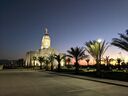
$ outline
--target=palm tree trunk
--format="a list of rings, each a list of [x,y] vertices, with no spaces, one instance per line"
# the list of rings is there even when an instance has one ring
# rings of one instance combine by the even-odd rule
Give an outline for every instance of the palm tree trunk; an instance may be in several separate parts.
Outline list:
[[[59,62],[58,64],[58,71],[59,73],[61,69],[60,64]]]
[[[96,72],[97,76],[100,76],[101,74],[100,66],[100,62],[97,58],[96,63]]]
[[[69,71],[69,61],[68,63],[68,66],[67,67]]]
[[[76,61],[75,66],[75,73],[77,74],[79,71],[79,66],[78,61]]]
[[[33,71],[35,68],[35,59],[34,62]]]
[[[51,71],[53,71],[53,63],[51,63]]]
[[[40,69],[42,69],[42,64],[41,62]]]
[[[48,71],[48,64],[46,64],[46,71]]]

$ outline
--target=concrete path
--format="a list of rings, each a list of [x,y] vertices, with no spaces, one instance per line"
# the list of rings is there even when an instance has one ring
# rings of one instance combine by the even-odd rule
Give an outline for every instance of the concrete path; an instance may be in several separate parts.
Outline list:
[[[0,96],[128,96],[128,87],[119,86],[111,84],[109,84],[87,80],[76,78],[69,77],[65,76],[60,76],[60,75],[49,72],[45,72],[29,71],[0,71]]]

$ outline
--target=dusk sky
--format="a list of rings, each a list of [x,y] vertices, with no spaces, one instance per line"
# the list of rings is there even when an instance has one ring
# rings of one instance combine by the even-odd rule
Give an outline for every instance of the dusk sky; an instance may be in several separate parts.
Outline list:
[[[52,43],[52,48],[56,48],[59,52],[66,52],[70,47],[74,47],[78,46],[80,47],[85,46],[84,44],[86,41],[93,40],[100,38],[107,41],[107,42],[111,42],[112,38],[114,38],[119,37],[117,33],[125,32],[126,29],[128,29],[128,0],[0,0],[0,59],[16,59],[20,58],[25,57],[26,52],[32,50],[36,50],[40,48],[41,46],[41,42],[44,32],[43,27],[47,26],[51,37]],[[106,55],[110,55],[111,57],[119,55],[120,51],[123,56],[128,55],[128,53],[125,52],[115,47],[110,47],[107,52]]]

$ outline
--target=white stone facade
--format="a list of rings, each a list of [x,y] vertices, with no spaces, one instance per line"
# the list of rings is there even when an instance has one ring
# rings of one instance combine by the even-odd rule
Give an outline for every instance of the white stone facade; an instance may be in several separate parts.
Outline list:
[[[52,48],[51,47],[51,40],[49,35],[48,30],[49,29],[45,28],[45,33],[42,39],[41,45],[41,49],[40,49],[36,51],[30,51],[26,53],[26,62],[25,60],[26,66],[36,66],[34,65],[39,66],[40,66],[40,64],[38,60],[38,57],[42,56],[43,57],[47,57],[52,54],[59,54],[56,49]],[[36,57],[36,60],[33,60],[33,57]]]
[[[54,54],[59,54],[55,49],[51,48],[47,48],[45,49],[40,49],[36,51],[30,51],[26,53],[26,66],[32,66],[37,65],[35,66],[40,66],[40,64],[38,60],[38,57],[42,56],[43,57],[49,57],[49,55]],[[36,57],[36,59],[34,62],[33,57]]]

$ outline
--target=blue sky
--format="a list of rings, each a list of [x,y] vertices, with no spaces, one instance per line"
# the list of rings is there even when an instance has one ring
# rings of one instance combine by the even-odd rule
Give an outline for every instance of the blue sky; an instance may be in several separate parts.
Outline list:
[[[0,14],[1,12],[0,19],[0,45],[1,43],[0,50],[0,59],[15,59],[24,57],[26,52],[30,50],[36,50],[40,48],[41,44],[41,40],[44,33],[43,28],[43,27],[47,26],[51,37],[52,43],[52,47],[55,48],[61,52],[65,52],[71,47],[79,46],[82,47],[86,41],[93,40],[100,38],[107,41],[107,42],[111,42],[112,38],[118,37],[118,33],[123,32],[127,29],[128,29],[128,0],[1,0],[0,3]],[[115,47],[110,47],[106,54],[112,56],[112,57],[116,55],[120,52],[123,54],[127,55],[127,53]]]

